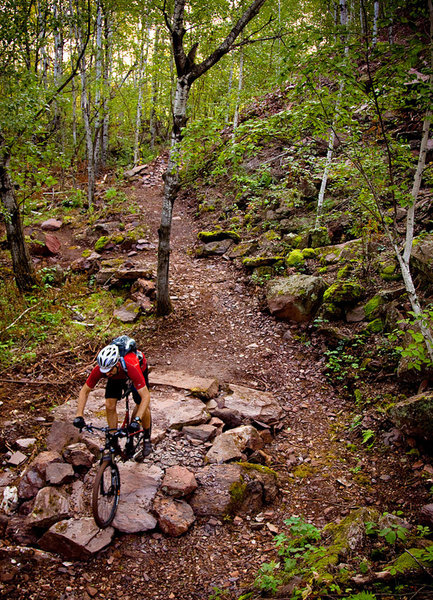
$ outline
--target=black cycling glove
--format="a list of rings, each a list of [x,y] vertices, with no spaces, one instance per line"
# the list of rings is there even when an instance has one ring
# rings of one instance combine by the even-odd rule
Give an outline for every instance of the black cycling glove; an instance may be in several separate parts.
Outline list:
[[[82,429],[85,427],[85,422],[83,417],[81,416],[79,416],[74,419],[73,424],[76,427],[81,430]]]
[[[140,421],[138,417],[137,417],[129,424],[128,429],[128,431],[131,433],[135,433],[139,431],[141,429],[141,425]]]

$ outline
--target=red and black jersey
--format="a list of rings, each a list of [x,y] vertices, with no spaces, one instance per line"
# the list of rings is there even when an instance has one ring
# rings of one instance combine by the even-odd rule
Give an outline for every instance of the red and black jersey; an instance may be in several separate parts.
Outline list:
[[[124,359],[126,366],[126,372],[122,367],[120,361],[118,363],[118,373],[110,377],[110,379],[117,380],[126,380],[128,377],[132,382],[136,390],[140,390],[146,386],[144,375],[144,372],[147,367],[147,362],[145,357],[143,354],[141,364],[138,357],[133,351],[125,355]],[[101,378],[107,378],[107,374],[102,374],[98,365],[92,369],[92,370],[86,382],[89,388],[93,389]]]

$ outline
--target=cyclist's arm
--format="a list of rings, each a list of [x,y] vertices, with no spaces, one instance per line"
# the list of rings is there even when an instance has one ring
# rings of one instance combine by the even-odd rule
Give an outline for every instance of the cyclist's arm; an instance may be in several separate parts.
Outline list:
[[[137,410],[136,417],[140,418],[141,421],[142,419],[144,414],[149,407],[150,403],[150,394],[148,389],[147,386],[145,386],[138,390],[137,389],[139,396],[140,394],[141,401],[139,405]]]
[[[90,391],[93,389],[86,384],[88,383],[85,383],[81,389],[79,393],[77,409],[76,413],[76,417],[80,417],[79,416],[83,417],[84,409],[86,405]]]

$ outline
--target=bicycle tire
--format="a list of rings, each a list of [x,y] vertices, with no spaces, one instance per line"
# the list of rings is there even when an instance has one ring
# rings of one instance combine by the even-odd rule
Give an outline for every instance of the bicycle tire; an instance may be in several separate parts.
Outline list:
[[[96,475],[93,486],[92,501],[92,510],[95,522],[101,528],[105,528],[109,526],[113,520],[118,506],[120,491],[120,476],[118,468],[116,464],[109,460],[102,462]]]

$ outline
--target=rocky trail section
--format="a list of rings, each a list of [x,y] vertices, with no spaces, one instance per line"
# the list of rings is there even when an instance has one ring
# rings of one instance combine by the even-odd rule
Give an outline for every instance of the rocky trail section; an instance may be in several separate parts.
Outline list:
[[[118,524],[101,534],[90,519],[85,497],[93,479],[94,449],[91,439],[61,439],[60,431],[77,435],[67,424],[72,406],[61,406],[47,442],[49,456],[34,455],[30,441],[13,448],[24,457],[3,471],[0,484],[3,489],[14,484],[19,476],[27,496],[17,512],[1,519],[7,542],[0,547],[1,590],[10,598],[51,599],[130,598],[207,600],[215,586],[227,592],[226,598],[235,598],[254,578],[260,564],[275,557],[274,533],[284,530],[283,520],[296,513],[319,526],[349,513],[350,509],[367,504],[386,511],[418,504],[419,474],[400,453],[387,450],[386,456],[357,457],[348,450],[347,409],[321,374],[322,364],[309,346],[307,331],[279,322],[261,312],[258,300],[250,295],[233,263],[223,258],[196,259],[189,253],[198,233],[187,202],[176,206],[173,224],[171,286],[176,312],[161,320],[140,321],[133,333],[144,348],[151,364],[152,401],[155,418],[155,453],[142,465],[124,464],[125,498],[129,494],[147,515],[149,532],[132,535],[124,534],[134,519],[123,518],[120,508]],[[146,262],[153,262],[161,198],[159,187],[136,188],[135,193],[143,209],[143,219],[151,232],[143,252]],[[279,493],[270,483],[266,489],[239,465],[224,460],[254,460],[278,472]],[[180,372],[219,382],[214,398],[196,399],[181,381]],[[237,506],[227,521],[227,502],[233,510],[233,484],[247,480],[252,501],[248,507]],[[136,500],[136,474],[142,470],[156,499],[151,510],[148,497]],[[37,498],[41,509],[50,506],[50,494],[56,494],[56,505],[65,509],[46,515],[37,528],[32,521]],[[200,418],[172,421],[167,407],[171,402],[176,417],[179,404],[189,404]],[[251,445],[238,448],[233,436],[240,427],[252,427],[257,434]],[[102,391],[94,393],[94,418],[104,419]],[[251,403],[245,400],[246,388],[259,409],[251,415]],[[29,547],[45,537],[43,544],[50,552]],[[70,556],[59,558],[58,551],[69,546]],[[105,251],[104,259],[117,259],[112,250]],[[74,545],[78,534],[85,540],[79,549]],[[185,487],[181,493],[176,489],[180,475]],[[188,524],[180,536],[177,528],[181,522]],[[225,435],[227,442],[223,449],[219,447]],[[26,477],[34,466],[34,477]],[[362,461],[362,478],[357,476]],[[56,520],[65,514],[73,518]]]

